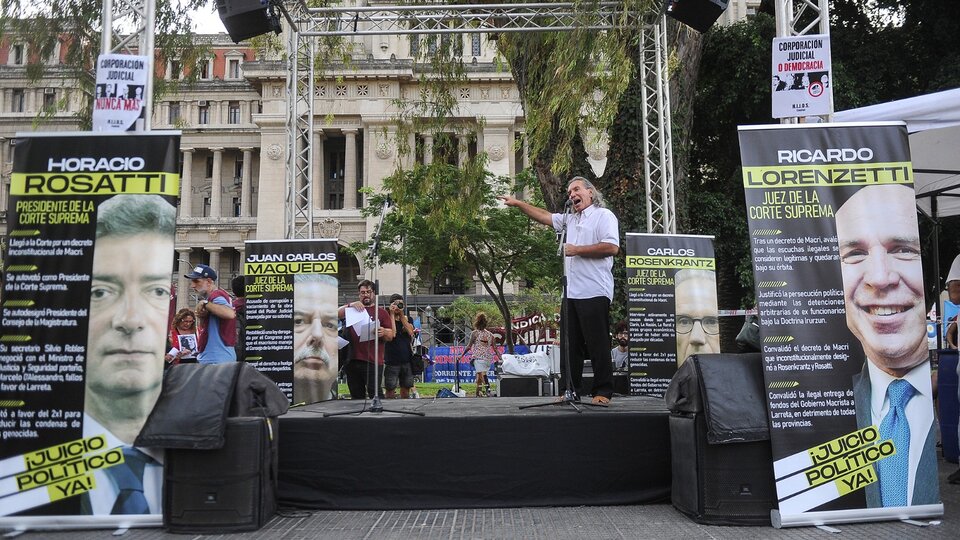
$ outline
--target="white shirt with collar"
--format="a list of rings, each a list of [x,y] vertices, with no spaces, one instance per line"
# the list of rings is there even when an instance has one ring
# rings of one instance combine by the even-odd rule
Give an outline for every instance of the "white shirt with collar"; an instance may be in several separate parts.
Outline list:
[[[601,243],[620,245],[618,221],[616,217],[610,210],[592,205],[577,214],[552,214],[552,225],[558,233],[563,231],[565,220],[567,227],[566,243],[580,246]],[[575,256],[564,258],[567,280],[567,297],[571,299],[584,299],[605,296],[612,301],[614,288],[612,272],[613,256],[598,258]]]
[[[932,387],[930,366],[929,362],[924,362],[908,372],[903,378],[913,386],[915,393],[905,406],[905,414],[910,427],[909,464],[908,471],[907,499],[906,504],[911,506],[915,482],[916,473],[930,428],[934,420],[932,401]],[[887,397],[887,388],[896,378],[883,371],[868,359],[867,363],[871,386],[871,411],[873,424],[879,427],[889,408],[889,401]]]
[[[163,457],[162,452],[141,447],[136,448],[155,460],[158,464],[146,464],[143,476],[144,493],[151,514],[162,514]],[[93,515],[110,515],[119,492],[112,478],[102,469],[93,471],[96,487],[88,493]],[[111,449],[126,446],[131,446],[120,440],[91,416],[85,413],[83,421],[83,437],[87,438],[102,435],[106,436],[107,448]]]

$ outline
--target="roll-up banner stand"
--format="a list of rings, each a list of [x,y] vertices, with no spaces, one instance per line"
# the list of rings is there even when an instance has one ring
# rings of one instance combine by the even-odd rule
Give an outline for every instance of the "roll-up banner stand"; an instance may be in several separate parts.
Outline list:
[[[745,191],[759,311],[773,455],[779,505],[771,517],[776,527],[876,520],[937,517],[943,513],[938,487],[935,426],[926,332],[923,278],[913,184],[914,180],[905,124],[892,123],[744,126],[739,129]]]
[[[131,446],[160,394],[173,279],[176,198],[179,194],[179,132],[154,131],[148,134],[32,133],[16,135],[8,212],[7,251],[4,270],[0,350],[0,527],[31,528],[161,526],[162,451]]]
[[[628,320],[630,340],[628,365],[630,395],[662,396],[679,366],[690,354],[720,353],[717,295],[713,238],[709,236],[627,233],[626,264],[629,315]]]
[[[306,404],[336,398],[337,386],[339,337],[338,332],[338,275],[337,242],[334,238],[313,240],[249,241],[245,243],[246,258],[244,264],[246,309],[245,360],[276,382],[293,405]]]

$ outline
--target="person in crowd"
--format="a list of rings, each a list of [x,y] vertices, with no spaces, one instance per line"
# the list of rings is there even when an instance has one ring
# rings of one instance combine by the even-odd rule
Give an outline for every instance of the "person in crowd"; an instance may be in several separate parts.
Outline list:
[[[913,189],[900,185],[871,185],[860,189],[839,207],[835,215],[847,326],[860,343],[866,356],[862,371],[853,378],[854,400],[858,427],[878,425],[881,440],[892,439],[897,453],[875,463],[879,481],[864,488],[868,507],[890,507],[939,503],[935,430],[930,365],[928,361],[921,253]]]
[[[217,286],[217,272],[206,264],[198,264],[186,277],[191,280],[191,287],[201,298],[197,305],[196,312],[198,323],[198,361],[202,364],[226,363],[236,361],[236,352],[234,348],[236,340],[236,313],[232,305],[232,299],[227,292]]]
[[[294,343],[294,380],[293,397],[295,403],[310,403],[333,398],[336,393],[335,384],[339,366],[338,349],[338,316],[337,303],[339,282],[335,276],[323,274],[299,274],[294,277],[294,314],[293,321]]]
[[[390,312],[395,330],[395,338],[386,344],[385,353],[384,380],[385,394],[386,398],[396,398],[396,387],[400,387],[400,398],[405,399],[410,397],[414,386],[414,377],[412,367],[414,328],[406,314],[403,298],[400,294],[393,294],[390,298],[390,303],[387,309]]]
[[[773,83],[774,91],[782,91],[787,89],[787,82],[782,80],[779,76],[775,75],[773,78]]]
[[[359,300],[338,308],[338,318],[346,319],[348,309],[366,313],[366,319],[360,323],[353,325],[349,328],[350,360],[345,368],[348,386],[352,399],[373,398],[375,394],[381,397],[383,394],[377,382],[382,380],[382,368],[384,361],[385,344],[394,338],[395,332],[393,324],[393,318],[387,310],[376,306],[375,287],[372,281],[365,279],[358,284]],[[377,346],[375,351],[374,346],[376,340]]]
[[[674,277],[677,344],[677,362],[678,368],[691,355],[697,354],[720,353],[720,343],[716,276],[714,270],[684,269],[677,272]]]
[[[236,316],[236,328],[237,330],[234,347],[237,360],[242,362],[245,358],[245,337],[246,321],[245,298],[245,277],[242,275],[237,275],[231,281],[231,289],[234,297],[232,305]]]
[[[124,463],[93,471],[95,487],[81,498],[80,505],[83,514],[161,514],[162,452],[132,446],[160,394],[163,376],[165,341],[171,291],[171,255],[174,251],[176,208],[158,195],[117,195],[99,205],[97,212],[96,239],[93,252],[84,390],[83,437],[106,436],[108,447],[124,454]],[[134,494],[124,493],[134,482],[138,491]]]
[[[946,279],[947,300],[956,305],[960,305],[960,254],[953,260]],[[953,315],[948,321],[948,324],[945,337],[947,343],[946,348],[957,349],[957,339],[958,331],[957,316]],[[955,484],[960,484],[960,468],[948,476],[948,483]],[[936,392],[936,375],[934,375],[932,386]],[[960,362],[958,362],[957,368],[958,378],[960,378]],[[960,401],[960,388],[958,388],[958,401]],[[958,428],[958,438],[960,438],[960,428]]]
[[[196,363],[197,335],[196,316],[190,308],[181,308],[175,315],[171,326],[169,338],[170,348],[165,357],[167,364],[171,366],[183,363]]]
[[[563,312],[567,320],[563,322],[563,339],[569,339],[569,346],[562,346],[561,350],[568,349],[570,353],[568,374],[566,362],[561,363],[561,376],[570,380],[573,389],[581,386],[584,358],[591,357],[594,372],[593,403],[597,405],[609,405],[613,393],[612,366],[608,344],[609,310],[613,295],[613,259],[619,252],[619,225],[616,216],[606,208],[602,195],[592,183],[583,177],[578,176],[571,179],[567,187],[568,200],[573,213],[553,213],[510,196],[498,197],[508,206],[517,208],[533,220],[552,227],[558,232],[565,230],[567,235],[563,250],[565,258],[565,273],[568,285]]]
[[[476,397],[487,396],[491,395],[488,372],[495,358],[497,362],[503,362],[496,344],[496,336],[487,329],[488,323],[487,315],[481,311],[476,314],[473,325],[474,328],[462,355],[472,350],[470,364],[475,369]]]
[[[616,371],[623,372],[628,371],[629,347],[629,338],[628,325],[626,321],[621,321],[615,326],[614,338],[616,345],[611,351],[611,357]]]

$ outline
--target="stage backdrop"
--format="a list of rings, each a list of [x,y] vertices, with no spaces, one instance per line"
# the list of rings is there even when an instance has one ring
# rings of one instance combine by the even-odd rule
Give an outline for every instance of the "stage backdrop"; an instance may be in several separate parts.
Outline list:
[[[898,516],[927,516],[942,513],[938,490],[920,249],[907,132],[902,124],[875,125],[741,126],[740,142],[759,311],[779,512],[774,514],[774,524],[804,524],[833,519],[888,519]]]
[[[689,354],[704,353],[719,353],[719,335],[716,331],[717,317],[717,302],[714,251],[711,237],[706,236],[627,233],[626,262],[630,338],[629,361],[630,395],[662,396],[679,365]],[[677,324],[681,320],[679,331]]]
[[[246,257],[244,267],[246,307],[245,360],[272,379],[294,404],[315,402],[335,398],[337,389],[336,380],[338,369],[338,281],[337,242],[333,239],[262,241],[246,241]]]
[[[159,395],[162,380],[173,267],[176,211],[175,201],[179,191],[179,132],[155,132],[150,134],[113,136],[84,133],[17,134],[8,208],[8,248],[5,271],[0,348],[0,517],[0,526],[72,526],[161,524],[162,452],[131,446]],[[135,497],[125,492],[136,484],[143,491]],[[110,515],[123,511],[139,516]]]

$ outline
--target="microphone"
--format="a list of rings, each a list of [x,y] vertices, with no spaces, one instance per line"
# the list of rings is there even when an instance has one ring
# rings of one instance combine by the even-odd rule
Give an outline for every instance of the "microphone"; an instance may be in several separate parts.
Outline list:
[[[567,199],[565,203],[564,208],[565,210],[573,208],[574,204],[574,201],[571,199]]]

